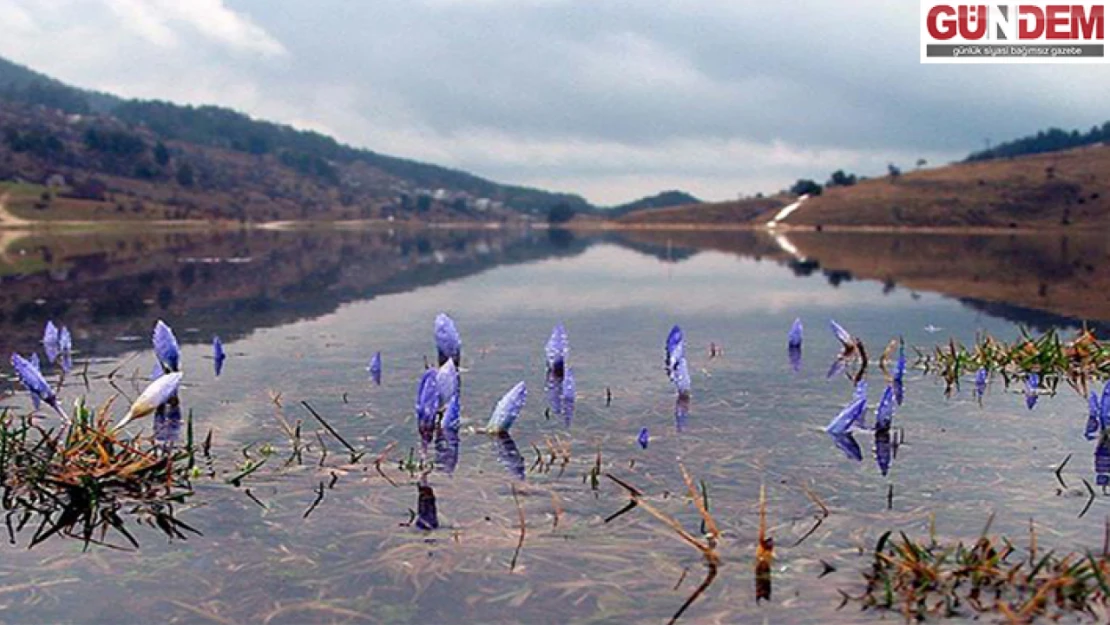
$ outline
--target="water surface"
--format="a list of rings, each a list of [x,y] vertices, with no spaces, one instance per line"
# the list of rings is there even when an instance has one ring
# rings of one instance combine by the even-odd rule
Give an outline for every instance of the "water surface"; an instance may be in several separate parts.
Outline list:
[[[1071,305],[1052,294],[1101,278],[1102,269],[1072,268],[1072,254],[1094,259],[1106,253],[1101,240],[945,239],[887,235],[790,235],[785,242],[760,233],[576,235],[559,231],[365,231],[171,233],[23,239],[8,243],[0,292],[0,340],[6,350],[32,351],[47,317],[75,330],[79,369],[88,363],[92,397],[103,400],[115,391],[96,375],[120,368],[123,391],[138,391],[153,363],[146,336],[158,317],[174,326],[183,342],[187,386],[181,394],[201,433],[213,430],[213,477],[195,479],[196,493],[177,514],[205,535],[171,542],[153,528],[136,527],[140,550],[116,550],[58,538],[27,550],[30,532],[17,534],[0,561],[0,599],[16,622],[88,621],[249,622],[666,622],[707,573],[699,554],[640,509],[604,522],[629,501],[617,484],[587,477],[595,465],[643,490],[651,502],[698,533],[698,514],[686,500],[678,461],[707,485],[711,510],[723,529],[720,575],[683,618],[692,621],[819,623],[879,619],[839,605],[837,589],[858,590],[864,549],[889,528],[924,535],[933,516],[941,536],[972,539],[992,512],[995,531],[1023,535],[1034,517],[1043,543],[1064,550],[1097,548],[1108,509],[1102,496],[1082,519],[1081,477],[1093,481],[1093,446],[1081,437],[1087,404],[1068,390],[1027,410],[1021,396],[994,383],[981,407],[966,389],[946,399],[941,383],[912,371],[895,423],[906,435],[887,477],[875,466],[870,435],[856,435],[863,461],[850,460],[821,429],[852,396],[849,380],[824,376],[839,347],[826,326],[832,317],[861,337],[874,353],[899,334],[911,347],[972,340],[979,331],[1012,340],[1022,323],[1044,328],[1110,320],[1097,301]],[[431,322],[441,310],[452,314],[463,337],[463,427],[454,472],[400,470],[401,459],[422,454],[411,406],[421,371],[435,356]],[[569,331],[578,398],[572,422],[545,414],[543,344],[560,321]],[[676,322],[685,330],[694,389],[688,417],[676,424],[674,392],[663,370],[663,340]],[[776,545],[771,600],[756,602],[753,571],[761,484]],[[501,394],[522,379],[531,391],[510,442],[476,432]],[[300,419],[311,448],[302,462],[283,467],[291,447],[275,413],[292,424]],[[796,316],[806,324],[803,367],[795,374],[786,359],[786,333]],[[225,483],[247,455],[257,459],[264,444],[275,450],[267,465],[236,486]],[[306,400],[365,456],[356,463],[300,404]],[[1029,280],[1049,284],[1041,306],[1004,267],[1020,263]],[[214,378],[208,343],[218,333],[229,355],[222,377]],[[832,515],[797,547],[818,513],[806,487],[827,503]],[[383,383],[373,386],[364,367],[375,350],[383,353]],[[421,530],[415,521],[434,495],[439,529]],[[1069,453],[1068,490],[1059,489],[1052,469]],[[86,391],[72,375],[61,394],[69,402]],[[975,280],[952,269],[952,255],[962,252],[961,266],[977,266]],[[550,449],[569,449],[569,461],[546,466]],[[528,530],[513,567],[520,531],[515,492]],[[14,388],[4,404],[26,410],[30,402]],[[883,377],[872,369],[871,406],[878,401]],[[634,442],[642,426],[652,434],[646,451]],[[838,569],[821,580],[822,559]],[[372,461],[390,447],[382,466],[384,478]]]

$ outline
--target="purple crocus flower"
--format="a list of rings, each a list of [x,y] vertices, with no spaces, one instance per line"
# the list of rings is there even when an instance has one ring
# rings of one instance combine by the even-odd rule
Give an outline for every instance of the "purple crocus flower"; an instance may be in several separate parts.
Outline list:
[[[52,321],[48,321],[45,326],[42,341],[47,361],[53,363],[56,361],[60,352],[59,339],[59,331],[56,325]]]
[[[687,360],[683,357],[677,364],[674,373],[673,382],[677,391],[680,396],[689,396],[691,392],[691,379],[688,370]]]
[[[459,457],[460,441],[458,428],[447,427],[446,418],[444,427],[437,429],[435,441],[436,459],[436,470],[452,475],[457,467]]]
[[[1025,392],[1025,402],[1028,409],[1032,410],[1038,399],[1038,390],[1040,379],[1039,374],[1034,372],[1029,374],[1026,379]]]
[[[513,477],[519,480],[525,480],[525,463],[515,442],[506,430],[494,437],[493,441],[499,462]]]
[[[859,400],[863,402],[863,406],[862,411],[855,424],[858,428],[866,428],[868,384],[865,379],[862,379],[855,384],[852,400],[855,401]]]
[[[414,407],[418,428],[422,434],[429,436],[434,429],[436,412],[438,408],[438,394],[436,386],[437,369],[428,369],[423,374],[418,385]]]
[[[802,359],[802,351],[803,327],[800,318],[796,318],[788,334],[788,359],[792,369],[796,373],[800,371]]]
[[[154,352],[165,373],[180,371],[180,349],[176,338],[171,328],[159,319],[154,328],[152,339]]]
[[[1085,430],[1085,438],[1088,440],[1094,440],[1102,428],[1101,415],[1101,403],[1098,395],[1093,391],[1091,391],[1088,398],[1089,406],[1089,415]]]
[[[866,408],[866,398],[855,398],[826,426],[825,430],[831,434],[843,434],[849,431],[854,424],[861,418]]]
[[[668,335],[665,346],[665,365],[669,376],[673,379],[675,370],[679,362],[685,359],[685,348],[683,332],[679,326],[675,324]]]
[[[862,451],[858,443],[850,432],[835,433],[830,431],[829,435],[836,447],[842,451],[849,460],[862,461]]]
[[[833,362],[828,370],[826,378],[830,379],[842,373],[847,366],[848,360],[842,356],[838,356]]]
[[[988,379],[988,372],[985,367],[981,367],[976,371],[975,384],[975,394],[977,398],[981,400],[985,393]]]
[[[522,380],[513,387],[498,401],[493,410],[486,429],[489,434],[507,433],[520,414],[526,401],[527,393],[525,384]]]
[[[454,361],[449,359],[436,371],[435,384],[438,400],[438,411],[445,411],[452,400],[458,393],[459,387],[458,372],[456,367]]]
[[[381,385],[382,366],[381,355],[380,351],[377,351],[371,359],[367,369],[370,374],[371,378],[376,385]]]
[[[28,361],[35,369],[41,373],[41,363],[37,352],[32,352],[32,353]],[[39,410],[41,406],[41,401],[38,395],[32,392],[29,392],[32,400],[34,410]]]
[[[153,427],[154,439],[164,448],[172,447],[180,438],[182,422],[180,402],[170,401],[158,407],[153,416]]]
[[[58,334],[58,347],[61,352],[68,352],[72,351],[73,346],[71,334],[67,327],[63,325]]]
[[[569,356],[569,340],[564,326],[561,324],[555,326],[550,337],[545,346],[545,353],[548,370],[553,372],[557,375],[562,375],[567,360]]]
[[[1104,487],[1110,485],[1110,437],[1103,437],[1100,438],[1095,450],[1094,455],[1096,479],[1097,484]]]
[[[898,406],[902,405],[904,398],[904,378],[907,364],[905,356],[904,341],[900,336],[899,341],[899,351],[893,376],[893,380],[894,398]]]
[[[875,413],[875,431],[888,430],[891,425],[896,405],[893,386],[887,386],[881,398]]]
[[[637,437],[637,441],[642,449],[647,449],[650,441],[649,431],[646,426],[641,428]]]
[[[846,349],[854,346],[854,337],[844,328],[834,320],[830,319],[829,324],[832,332],[837,339]]]
[[[564,421],[565,425],[569,427],[573,419],[576,401],[576,384],[572,369],[568,365],[565,369],[565,373],[562,384],[562,405]]]
[[[892,459],[891,433],[889,429],[876,429],[874,435],[875,453],[876,463],[884,477],[888,474]]]
[[[461,340],[453,319],[444,313],[439,313],[435,319],[434,332],[438,355],[438,364],[442,365],[449,359],[455,361],[456,367],[461,364]]]
[[[796,317],[788,334],[788,347],[800,349],[802,345],[803,337],[803,325],[800,319]]]
[[[793,347],[788,347],[788,360],[792,370],[796,373],[800,372],[802,364],[802,351],[800,347],[797,348]]]
[[[226,355],[221,341],[218,336],[214,336],[212,344],[213,349],[214,367],[215,375],[217,378],[221,374]]]
[[[564,414],[563,398],[564,397],[563,388],[564,379],[553,371],[549,370],[545,376],[545,393],[547,398],[550,414],[561,416]]]
[[[1100,419],[1103,430],[1110,429],[1110,380],[1108,380],[1104,387],[1101,397],[1100,408]]]
[[[52,407],[55,411],[64,416],[57,403],[57,398],[54,392],[39,370],[33,363],[14,352],[11,357],[11,363],[21,382],[33,396],[43,403]]]
[[[456,391],[452,396],[445,411],[442,421],[442,428],[457,432],[461,424],[461,409],[460,394]]]
[[[689,417],[690,399],[688,395],[679,394],[676,398],[674,411],[675,419],[676,431],[680,433],[685,430]]]

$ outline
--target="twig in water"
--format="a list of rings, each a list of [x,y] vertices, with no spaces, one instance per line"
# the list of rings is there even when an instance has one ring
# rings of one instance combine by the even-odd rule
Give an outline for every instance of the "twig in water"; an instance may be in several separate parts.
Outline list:
[[[520,536],[510,564],[510,572],[514,571],[526,536],[526,526],[524,512],[519,500],[515,484],[511,484],[511,490],[518,514],[520,526]]]
[[[1070,460],[1073,455],[1069,453],[1061,463],[1055,470],[1054,473],[1062,489],[1067,490],[1068,486],[1062,477],[1062,472]]]
[[[821,512],[815,516],[815,524],[791,546],[798,546],[814,533],[823,523],[826,518],[830,515],[830,511],[820,498],[805,485],[803,483],[802,487],[807,496],[820,508]]]
[[[329,424],[323,419],[321,415],[310,406],[307,402],[302,400],[301,403],[309,412],[312,416],[318,420],[327,430],[331,434],[351,453],[351,462],[354,463],[365,454],[356,449],[348,442]]]
[[[1086,479],[1082,479],[1083,482],[1088,491],[1089,495],[1088,501],[1079,514],[1077,518],[1082,518],[1088,511],[1095,500],[1095,492],[1090,484]]]
[[[250,499],[258,505],[265,510],[269,508],[251,492],[250,488],[246,488],[245,493]]]
[[[316,508],[321,502],[324,497],[325,488],[325,484],[322,480],[314,490],[316,493],[316,497],[312,503],[303,515],[302,519],[307,519],[308,517]]]

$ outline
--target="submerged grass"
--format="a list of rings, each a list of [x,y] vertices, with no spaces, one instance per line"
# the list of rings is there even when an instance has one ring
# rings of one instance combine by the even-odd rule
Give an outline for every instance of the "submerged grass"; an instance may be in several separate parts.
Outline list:
[[[1091,330],[1084,328],[1069,339],[1063,337],[1054,328],[1037,337],[1023,329],[1019,338],[1011,342],[1000,340],[986,333],[979,335],[972,347],[965,346],[954,340],[925,351],[915,348],[918,354],[918,366],[928,373],[936,374],[944,380],[949,391],[958,386],[961,378],[982,369],[991,374],[1001,375],[1007,385],[1014,379],[1021,378],[1031,373],[1038,373],[1054,391],[1056,382],[1063,381],[1085,395],[1091,383],[1110,377],[1110,344],[1100,341]]]
[[[151,438],[123,438],[111,423],[110,402],[95,413],[82,404],[78,404],[72,425],[58,429],[46,429],[29,416],[17,416],[6,410],[0,417],[0,497],[10,541],[15,543],[15,534],[37,521],[29,546],[33,547],[54,535],[76,537],[86,544],[105,544],[109,530],[114,530],[133,547],[138,548],[138,542],[124,524],[123,514],[133,515],[172,538],[185,539],[186,533],[201,533],[174,517],[174,504],[183,503],[192,493],[190,479],[194,463],[192,443],[175,450]]]
[[[841,591],[844,599],[841,607],[850,602],[859,603],[863,609],[900,612],[906,620],[923,620],[929,617],[977,617],[981,615],[998,615],[1012,623],[1029,623],[1039,619],[1057,620],[1068,614],[1084,613],[1095,619],[1105,619],[1110,598],[1110,557],[1104,548],[1101,554],[1038,552],[1035,529],[1031,523],[1028,549],[1019,549],[1009,538],[988,536],[989,522],[981,536],[972,543],[939,543],[932,534],[927,540],[914,540],[902,532],[895,538],[890,531],[880,536],[872,553],[871,567],[863,573],[865,585],[863,592],[855,596]]]

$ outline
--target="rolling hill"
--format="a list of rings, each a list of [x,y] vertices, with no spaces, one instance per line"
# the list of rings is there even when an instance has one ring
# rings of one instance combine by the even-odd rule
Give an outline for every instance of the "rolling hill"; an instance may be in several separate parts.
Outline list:
[[[582,213],[594,208],[579,196],[493,182],[466,172],[349,146],[321,134],[256,119],[232,110],[213,106],[183,106],[161,101],[129,100],[76,88],[0,58],[0,181],[50,185],[31,190],[27,184],[8,189],[12,209],[34,219],[94,219],[127,215],[131,218],[223,218],[250,221],[315,218],[502,219],[544,214],[552,205],[565,204]]]

